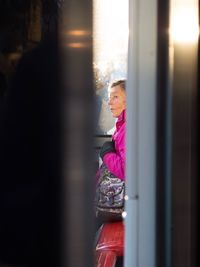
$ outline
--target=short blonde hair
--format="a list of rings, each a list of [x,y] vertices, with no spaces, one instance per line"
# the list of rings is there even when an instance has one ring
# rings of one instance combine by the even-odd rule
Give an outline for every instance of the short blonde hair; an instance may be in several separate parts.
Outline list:
[[[111,83],[110,88],[112,88],[116,86],[120,86],[125,92],[126,90],[126,80],[125,79],[121,79],[116,81],[115,81]]]

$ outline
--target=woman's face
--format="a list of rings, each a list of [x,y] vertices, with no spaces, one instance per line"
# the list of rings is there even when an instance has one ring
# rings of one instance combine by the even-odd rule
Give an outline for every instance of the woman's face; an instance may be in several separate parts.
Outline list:
[[[108,93],[109,99],[108,104],[112,114],[115,118],[119,117],[122,111],[126,109],[126,98],[125,91],[120,87],[122,86],[118,85],[117,86],[110,88],[109,89]]]

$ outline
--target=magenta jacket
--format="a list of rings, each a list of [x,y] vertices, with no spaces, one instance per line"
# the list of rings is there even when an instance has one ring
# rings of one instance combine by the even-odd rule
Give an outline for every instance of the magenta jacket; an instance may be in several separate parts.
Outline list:
[[[125,142],[125,109],[120,115],[117,120],[116,125],[116,129],[112,137],[112,139],[115,143],[115,148],[116,152],[110,152],[104,155],[103,160],[103,161],[111,172],[112,173],[122,180],[126,179],[125,178],[125,161],[126,157]]]

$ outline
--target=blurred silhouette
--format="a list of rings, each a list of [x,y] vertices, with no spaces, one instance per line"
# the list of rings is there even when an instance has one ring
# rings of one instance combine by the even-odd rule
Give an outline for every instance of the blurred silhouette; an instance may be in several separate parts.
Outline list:
[[[59,194],[60,169],[60,124],[59,99],[58,51],[56,34],[52,35],[48,34],[38,47],[24,55],[18,64],[10,87],[5,98],[0,124],[0,212],[1,216],[0,225],[0,261],[6,264],[20,264],[24,266],[58,266],[60,237],[59,230],[59,209],[60,205]]]
[[[2,105],[5,94],[6,93],[7,85],[6,77],[4,73],[0,71],[0,108],[1,106]]]

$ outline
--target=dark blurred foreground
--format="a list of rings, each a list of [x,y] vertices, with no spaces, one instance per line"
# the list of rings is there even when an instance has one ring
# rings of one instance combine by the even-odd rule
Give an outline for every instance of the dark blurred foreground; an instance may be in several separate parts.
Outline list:
[[[27,263],[35,261],[51,266],[56,266],[54,261],[59,247],[57,241],[59,237],[57,224],[59,220],[59,194],[60,168],[59,164],[60,160],[60,147],[58,95],[59,87],[57,72],[57,51],[55,43],[49,39],[47,44],[45,41],[32,51],[23,56],[18,65],[10,88],[5,99],[1,118],[0,141],[0,167],[1,171],[0,190],[0,209],[1,213],[0,232],[0,258],[6,262],[23,263]]]
[[[3,74],[6,79],[6,88],[3,92],[0,117],[0,264],[24,267],[35,266],[63,266],[88,267],[93,266],[93,201],[92,180],[93,174],[91,137],[93,133],[92,128],[93,87],[92,70],[92,6],[91,1],[84,1],[77,0],[65,1],[66,5],[64,13],[66,19],[63,23],[64,29],[59,31],[65,33],[62,44],[62,53],[60,47],[62,43],[58,41],[58,18],[62,0],[23,0],[19,1],[0,1],[0,12],[5,15],[0,16],[0,35],[1,55],[4,63]],[[83,29],[84,33],[89,33],[77,40],[77,36],[68,34],[75,29]],[[73,42],[83,44],[74,47]],[[64,78],[60,79],[63,70]],[[62,55],[62,65],[60,61]]]
[[[58,59],[57,35],[56,30],[42,36],[42,41],[38,39],[34,46],[28,43],[28,32],[23,32],[25,29],[21,23],[26,16],[31,15],[29,1],[21,3],[13,3],[10,12],[1,17],[1,53],[9,60],[9,56],[20,52],[19,46],[24,49],[19,61],[13,69],[3,69],[7,84],[1,96],[0,133],[0,212],[1,216],[0,223],[0,264],[10,264],[26,266],[59,266],[60,240],[60,186],[61,173],[60,161],[60,115],[59,94]],[[12,31],[16,39],[11,42],[6,38],[4,32]],[[1,11],[6,11],[9,7],[8,1],[0,1]],[[10,14],[15,14],[12,21],[11,16],[5,17]],[[10,26],[17,22],[16,26]],[[12,43],[13,47],[8,45]]]

